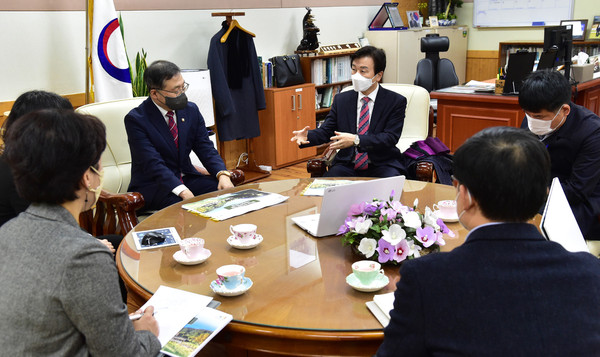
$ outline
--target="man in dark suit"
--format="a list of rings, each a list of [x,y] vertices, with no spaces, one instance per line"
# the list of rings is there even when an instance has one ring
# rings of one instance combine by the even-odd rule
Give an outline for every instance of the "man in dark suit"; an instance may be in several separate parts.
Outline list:
[[[547,196],[547,185],[550,180],[550,158],[542,143],[525,130],[511,127],[495,127],[486,129],[467,140],[456,152],[454,158],[454,184],[457,190],[457,209],[460,223],[470,231],[464,244],[447,253],[432,254],[403,263],[388,326],[384,330],[384,340],[377,353],[377,357],[395,356],[594,356],[600,351],[600,260],[588,253],[570,253],[557,243],[546,240],[534,225],[527,223],[537,212]]]
[[[566,78],[557,71],[537,71],[530,74],[523,84],[519,93],[519,103],[526,115],[521,126],[530,130],[545,144],[551,159],[551,176],[559,178],[563,189],[583,234],[586,239],[600,240],[600,223],[598,219],[600,212],[600,118],[588,109],[571,102],[571,86]]]
[[[332,107],[323,124],[318,129],[310,130],[308,126],[299,131],[293,131],[294,136],[291,140],[296,142],[301,147],[319,145],[331,141],[330,148],[339,151],[335,157],[333,165],[325,175],[330,177],[349,176],[376,177],[387,177],[405,174],[405,168],[400,158],[400,151],[396,146],[402,132],[407,102],[406,98],[379,85],[386,66],[385,52],[372,46],[365,46],[351,55],[353,91],[342,92],[336,95]]]
[[[138,107],[132,110],[125,118],[125,122],[132,159],[131,181],[128,190],[140,192],[144,196],[145,202],[144,209],[156,210],[203,193],[233,187],[229,173],[208,135],[204,120],[195,104],[187,101],[185,93],[188,86],[176,65],[167,61],[156,61],[147,68],[144,74],[144,80],[149,90],[149,97]],[[191,162],[189,155],[192,149],[207,170],[207,175],[202,174]]]

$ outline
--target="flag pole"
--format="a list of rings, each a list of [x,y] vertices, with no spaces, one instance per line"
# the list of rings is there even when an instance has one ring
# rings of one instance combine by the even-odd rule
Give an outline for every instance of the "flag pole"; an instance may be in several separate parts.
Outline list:
[[[89,89],[90,83],[89,76],[90,76],[88,60],[90,53],[89,44],[90,46],[89,39],[89,0],[84,0],[86,3],[85,19],[86,25],[86,37],[85,42],[86,40],[85,51],[85,66],[86,70],[85,91],[85,102],[86,104],[90,103],[90,96]]]

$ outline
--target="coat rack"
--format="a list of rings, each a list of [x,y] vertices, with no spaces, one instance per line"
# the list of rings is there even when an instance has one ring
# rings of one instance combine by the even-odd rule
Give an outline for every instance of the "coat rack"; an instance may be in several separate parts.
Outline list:
[[[262,169],[257,165],[254,159],[253,138],[247,139],[247,148],[248,156],[246,165],[239,165],[235,168],[244,171],[245,175],[245,183],[246,183],[270,176],[270,172]],[[245,12],[216,12],[211,14],[212,17],[217,17],[224,16],[229,27],[225,34],[221,37],[220,42],[225,43],[231,31],[235,28],[247,33],[255,38],[255,34],[241,27],[237,21],[232,17],[237,16],[245,16]],[[219,141],[219,146],[220,152],[225,153],[225,146],[223,142]]]

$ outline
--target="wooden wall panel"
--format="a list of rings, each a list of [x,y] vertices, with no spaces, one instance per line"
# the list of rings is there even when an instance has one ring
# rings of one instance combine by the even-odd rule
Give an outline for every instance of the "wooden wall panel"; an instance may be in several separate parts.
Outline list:
[[[475,80],[481,81],[487,79],[496,78],[498,67],[497,69],[498,53],[499,52],[495,51],[468,50],[467,53],[466,81]]]

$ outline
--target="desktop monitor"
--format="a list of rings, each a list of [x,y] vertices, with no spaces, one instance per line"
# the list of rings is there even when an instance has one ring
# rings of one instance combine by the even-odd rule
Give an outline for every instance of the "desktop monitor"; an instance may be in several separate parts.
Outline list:
[[[555,50],[556,52],[554,60],[554,66],[564,65],[564,75],[568,80],[570,77],[570,70],[572,46],[572,25],[568,25],[564,26],[556,26],[546,27],[544,30],[544,52]]]
[[[528,74],[532,72],[535,60],[536,52],[520,51],[515,53],[510,54],[507,66],[505,83],[504,88],[504,94],[518,94],[523,81]]]

